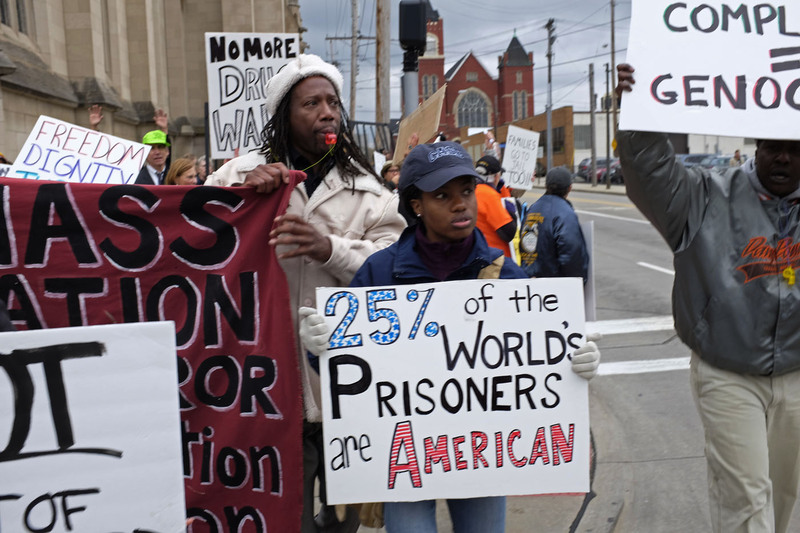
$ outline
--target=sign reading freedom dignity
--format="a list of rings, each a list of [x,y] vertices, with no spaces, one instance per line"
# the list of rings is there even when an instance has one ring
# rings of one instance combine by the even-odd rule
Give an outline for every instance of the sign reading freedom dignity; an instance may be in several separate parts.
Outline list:
[[[582,282],[576,278],[520,280],[472,280],[378,288],[317,289],[317,303],[332,332],[328,348],[320,362],[328,503],[417,500],[589,491],[589,440],[588,383],[571,371],[570,355],[585,342]]]
[[[83,183],[116,184],[133,183],[146,160],[150,146],[123,139],[42,115],[38,120],[7,175],[8,177],[38,179]]]
[[[635,84],[632,92],[624,94],[620,120],[620,130],[659,131],[779,139],[799,139],[800,135],[800,7],[797,2],[773,3],[708,3],[698,0],[679,2],[664,0],[633,0],[627,60],[635,69]]]

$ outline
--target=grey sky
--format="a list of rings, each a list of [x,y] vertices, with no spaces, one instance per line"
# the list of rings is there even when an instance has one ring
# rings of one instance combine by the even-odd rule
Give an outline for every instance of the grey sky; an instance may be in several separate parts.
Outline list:
[[[553,81],[553,108],[571,105],[578,111],[589,110],[589,63],[595,64],[595,93],[605,93],[605,63],[610,63],[610,0],[486,0],[430,0],[444,22],[445,70],[471,50],[493,78],[497,76],[497,58],[507,47],[515,32],[525,49],[534,54],[534,113],[544,113],[547,100],[547,33],[544,27],[550,17],[555,19],[556,42],[554,46]],[[338,60],[345,79],[344,99],[349,102],[350,41],[327,41],[326,37],[349,36],[351,32],[350,0],[300,0],[303,23],[308,29],[304,39],[312,46],[308,51],[329,60]],[[374,120],[375,84],[375,41],[362,40],[359,49],[359,63],[356,119],[368,121]],[[401,103],[402,50],[397,39],[399,0],[391,0],[391,116],[399,119]],[[631,0],[615,2],[616,36],[616,62],[623,62],[627,45]],[[375,36],[375,0],[359,0],[361,35]]]

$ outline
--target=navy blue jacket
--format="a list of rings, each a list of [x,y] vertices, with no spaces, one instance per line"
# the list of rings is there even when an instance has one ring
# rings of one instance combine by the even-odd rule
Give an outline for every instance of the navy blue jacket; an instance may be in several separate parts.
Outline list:
[[[436,282],[438,281],[424,265],[415,249],[415,227],[405,228],[398,241],[386,248],[371,255],[356,273],[349,286],[355,287],[394,285]],[[489,247],[480,231],[474,229],[475,245],[463,264],[448,277],[446,281],[455,280],[477,279],[480,270],[490,264],[503,253],[499,250]],[[506,259],[500,273],[499,279],[519,279],[528,277],[522,269],[511,260]]]
[[[577,216],[570,202],[558,195],[545,194],[526,210],[520,235],[521,265],[530,277],[582,277],[585,283],[588,276],[589,255]]]

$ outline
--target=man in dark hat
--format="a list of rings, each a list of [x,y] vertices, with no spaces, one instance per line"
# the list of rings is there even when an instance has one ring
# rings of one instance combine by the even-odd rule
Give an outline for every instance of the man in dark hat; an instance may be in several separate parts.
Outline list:
[[[528,208],[525,214],[520,240],[521,263],[527,274],[532,277],[582,277],[585,283],[588,276],[589,255],[583,234],[575,211],[567,197],[572,187],[572,174],[564,167],[556,167],[547,172],[545,183],[547,192]]]

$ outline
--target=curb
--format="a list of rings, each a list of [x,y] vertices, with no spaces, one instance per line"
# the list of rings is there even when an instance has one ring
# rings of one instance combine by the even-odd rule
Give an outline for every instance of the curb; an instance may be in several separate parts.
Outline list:
[[[613,185],[609,188],[602,184],[592,186],[591,183],[574,182],[572,186],[572,192],[588,192],[600,194],[605,194],[625,196],[626,194],[626,189],[624,185]],[[531,190],[526,191],[526,195],[539,190],[544,190],[545,186],[542,184],[534,184]]]

